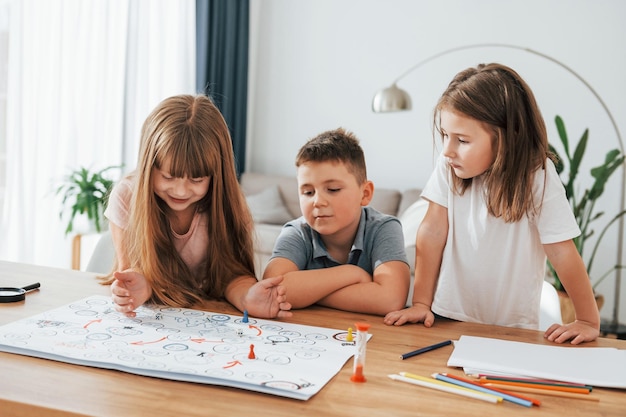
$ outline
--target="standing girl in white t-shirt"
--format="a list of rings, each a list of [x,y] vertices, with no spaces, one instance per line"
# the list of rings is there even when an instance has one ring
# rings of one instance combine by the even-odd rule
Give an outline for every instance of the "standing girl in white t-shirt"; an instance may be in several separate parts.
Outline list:
[[[544,334],[547,339],[559,343],[571,340],[572,344],[595,340],[599,334],[599,314],[585,266],[572,239],[580,233],[550,154],[545,125],[532,92],[523,79],[512,69],[499,64],[483,64],[457,73],[435,107],[434,125],[443,141],[442,153],[422,195],[430,205],[417,233],[414,293],[412,307],[386,314],[385,324],[400,325],[409,322],[423,322],[426,327],[432,326],[437,315],[456,320],[534,329],[538,328],[540,299],[547,257],[555,269],[575,307],[576,319],[573,323],[551,325]]]
[[[118,184],[112,191],[105,214],[109,221],[116,254],[116,269],[105,281],[111,284],[112,297],[117,310],[133,317],[135,308],[149,301],[179,307],[191,307],[207,299],[224,298],[240,310],[261,318],[286,317],[291,315],[281,277],[259,282],[254,275],[252,232],[253,221],[237,180],[229,130],[220,112],[207,96],[180,95],[163,100],[151,113],[144,123],[141,134],[141,144],[137,169]]]

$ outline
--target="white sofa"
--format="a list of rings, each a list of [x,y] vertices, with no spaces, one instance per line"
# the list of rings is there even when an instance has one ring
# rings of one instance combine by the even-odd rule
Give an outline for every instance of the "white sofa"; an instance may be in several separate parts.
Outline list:
[[[301,216],[296,177],[273,175],[246,172],[241,175],[240,183],[255,220],[256,237],[255,246],[255,254],[256,273],[259,279],[272,253],[274,243],[280,232],[284,223]],[[380,188],[375,187],[374,195],[370,205],[383,213],[394,215],[399,218],[403,225],[406,252],[411,268],[411,288],[412,290],[415,254],[415,239],[417,228],[425,213],[426,205],[420,198],[421,190],[416,188],[402,191],[396,189]],[[411,289],[408,300],[413,296]]]

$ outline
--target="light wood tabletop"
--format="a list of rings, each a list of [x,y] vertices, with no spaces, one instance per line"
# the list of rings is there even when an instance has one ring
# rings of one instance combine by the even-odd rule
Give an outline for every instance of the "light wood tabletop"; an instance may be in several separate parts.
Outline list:
[[[338,329],[353,327],[356,322],[369,322],[372,339],[367,343],[365,369],[366,383],[350,382],[353,363],[351,358],[320,392],[307,401],[286,398],[234,388],[145,377],[119,371],[95,368],[0,352],[0,415],[5,416],[212,416],[333,416],[506,416],[622,416],[626,415],[626,391],[595,387],[592,394],[600,401],[577,400],[534,394],[542,406],[529,408],[507,402],[494,404],[392,380],[387,376],[401,371],[426,376],[439,371],[463,377],[462,370],[445,366],[453,348],[453,344],[406,360],[400,358],[401,354],[449,339],[456,340],[462,335],[481,336],[516,341],[546,344],[541,332],[536,331],[440,320],[430,330],[416,324],[394,327],[383,325],[381,317],[340,311],[319,307],[295,311],[289,322]],[[0,325],[56,308],[91,295],[109,295],[109,287],[98,285],[94,274],[83,272],[0,261],[0,287],[20,287],[37,282],[41,282],[41,289],[27,293],[24,301],[0,304]],[[228,304],[221,302],[207,302],[201,309],[229,314],[241,314]],[[626,350],[626,341],[602,338],[584,347],[615,347]]]

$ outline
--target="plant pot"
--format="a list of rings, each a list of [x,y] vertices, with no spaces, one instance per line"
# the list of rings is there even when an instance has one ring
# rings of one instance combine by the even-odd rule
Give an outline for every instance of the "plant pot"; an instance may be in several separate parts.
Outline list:
[[[575,319],[575,310],[572,302],[566,292],[562,291],[558,291],[560,305],[563,323],[565,324],[573,322]],[[600,294],[596,294],[595,297],[598,308],[600,311],[604,303],[604,296]]]
[[[73,222],[73,226],[72,233],[84,235],[89,234],[101,233],[108,230],[108,220],[104,217],[102,208],[99,208],[100,230],[98,231],[93,220],[89,219],[86,213],[79,213],[74,217]]]

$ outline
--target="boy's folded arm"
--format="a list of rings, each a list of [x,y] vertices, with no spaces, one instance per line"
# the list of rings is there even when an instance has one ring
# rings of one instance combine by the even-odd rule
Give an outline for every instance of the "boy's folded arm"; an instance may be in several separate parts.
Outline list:
[[[403,261],[389,261],[380,265],[375,269],[372,281],[348,286],[336,291],[320,300],[320,304],[330,307],[345,310],[378,315],[384,315],[390,312],[404,308],[408,294],[410,282],[410,273],[409,266]]]
[[[263,279],[281,275],[285,277],[282,283],[286,290],[287,301],[291,304],[294,309],[307,307],[318,302],[323,298],[336,291],[359,282],[371,281],[371,276],[360,267],[353,265],[342,265],[328,268],[309,270],[299,270],[296,264],[286,258],[273,258],[268,264],[263,275]]]

